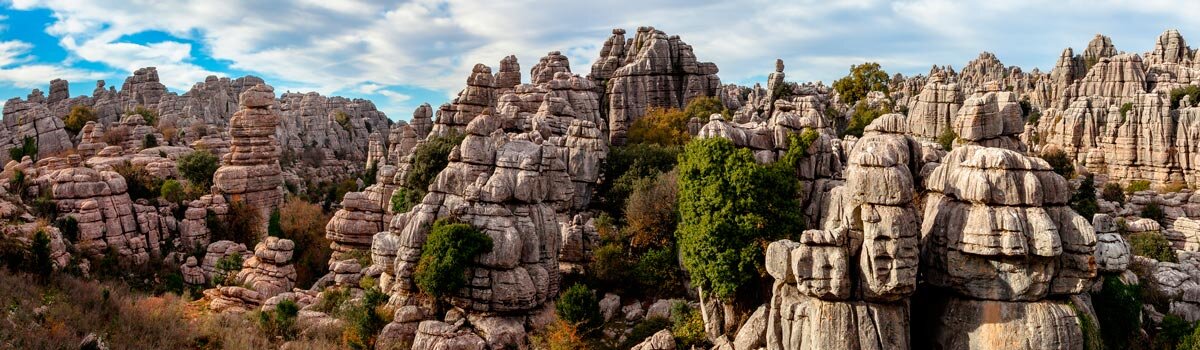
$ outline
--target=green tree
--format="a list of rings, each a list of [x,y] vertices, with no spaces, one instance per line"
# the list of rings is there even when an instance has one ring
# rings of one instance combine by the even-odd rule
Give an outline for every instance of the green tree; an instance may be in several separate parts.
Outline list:
[[[186,179],[193,184],[206,188],[212,186],[213,176],[219,167],[219,161],[216,156],[209,152],[204,150],[189,153],[179,158],[177,167],[182,177]]]
[[[146,125],[152,126],[156,126],[158,121],[158,115],[155,111],[140,105],[137,105],[132,113],[142,117]]]
[[[882,70],[880,64],[873,62],[869,62],[858,65],[852,65],[849,74],[833,83],[833,88],[841,97],[842,102],[851,105],[866,97],[867,93],[873,91],[880,91],[886,94],[889,90],[888,85],[890,81],[890,77],[888,73]]]
[[[441,219],[434,223],[423,249],[413,277],[421,291],[436,298],[449,295],[466,285],[466,269],[473,258],[480,254],[491,251],[493,243],[491,238],[470,225],[463,223],[456,223],[446,219]]]
[[[1088,175],[1081,181],[1079,186],[1072,195],[1069,201],[1070,207],[1086,219],[1091,219],[1099,209],[1096,197],[1096,192],[1094,184],[1094,179],[1092,175]]]
[[[1048,163],[1052,167],[1054,172],[1068,179],[1073,178],[1074,176],[1074,163],[1065,152],[1060,149],[1055,148],[1044,152],[1039,156]]]
[[[280,209],[275,209],[270,212],[268,223],[268,231],[267,229],[268,236],[283,237],[283,234],[281,226],[281,218]]]
[[[184,190],[183,186],[176,180],[172,179],[168,179],[163,182],[159,192],[164,199],[172,203],[180,203],[187,199],[187,195]]]
[[[411,167],[405,175],[403,187],[407,189],[404,199],[407,203],[403,207],[410,208],[418,204],[424,198],[429,186],[440,172],[449,164],[449,155],[452,149],[461,143],[465,135],[451,135],[436,137],[418,146],[413,150]]]
[[[89,121],[96,121],[97,119],[93,110],[85,105],[78,105],[73,106],[67,117],[64,119],[65,129],[73,134],[78,134]]]
[[[887,113],[889,108],[886,104],[875,108],[870,108],[865,103],[856,105],[854,113],[851,118],[843,135],[852,135],[858,137],[862,137],[866,127],[877,118]]]
[[[279,338],[288,339],[292,339],[296,336],[295,325],[300,307],[293,301],[289,299],[285,299],[277,304],[273,309],[258,312],[258,324],[260,329],[265,333]]]
[[[598,305],[598,299],[595,292],[582,284],[574,284],[561,294],[558,301],[555,306],[558,314],[561,319],[577,327],[585,333],[595,329],[603,322]]]
[[[678,165],[680,222],[676,231],[676,236],[683,262],[695,286],[710,290],[720,298],[732,298],[740,287],[759,278],[765,242],[788,236],[803,227],[796,197],[798,186],[790,162],[780,162],[770,165],[758,165],[749,149],[738,149],[728,139],[712,138],[693,141],[687,145]]]

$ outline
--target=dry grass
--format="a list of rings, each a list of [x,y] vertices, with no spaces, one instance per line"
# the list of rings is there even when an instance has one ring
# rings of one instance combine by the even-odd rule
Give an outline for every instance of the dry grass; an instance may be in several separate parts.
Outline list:
[[[33,275],[0,270],[0,349],[77,349],[80,341],[90,333],[96,333],[111,349],[266,349],[270,348],[327,349],[339,348],[336,340],[324,337],[286,342],[264,336],[252,318],[253,314],[213,314],[205,308],[203,301],[190,302],[186,296],[165,293],[161,296],[150,296],[138,293],[118,283],[83,280],[65,275],[57,275],[44,285],[36,284]]]

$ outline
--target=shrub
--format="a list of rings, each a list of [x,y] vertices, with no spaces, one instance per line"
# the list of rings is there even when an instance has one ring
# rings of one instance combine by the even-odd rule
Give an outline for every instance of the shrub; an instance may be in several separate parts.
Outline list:
[[[652,177],[669,171],[675,167],[681,148],[677,146],[663,146],[655,144],[630,144],[612,148],[602,167],[605,180],[597,186],[595,198],[590,204],[592,207],[603,211],[612,217],[620,217],[627,199],[636,187],[637,182],[642,178]]]
[[[583,337],[575,326],[560,319],[556,319],[543,330],[530,336],[530,340],[533,349],[556,350],[565,350],[588,349],[593,348]]]
[[[1093,176],[1089,175],[1080,181],[1080,185],[1073,193],[1069,200],[1070,207],[1086,219],[1092,218],[1099,209],[1095,193],[1094,180]]]
[[[336,287],[331,287],[324,290],[314,306],[315,311],[323,312],[328,314],[332,314],[351,297],[349,293],[346,289]]]
[[[651,317],[643,320],[635,324],[627,337],[625,342],[618,348],[623,349],[630,349],[654,334],[665,329],[670,330],[673,325],[671,321],[665,318],[659,317]]]
[[[212,186],[213,176],[219,167],[219,161],[215,155],[205,150],[190,152],[178,159],[177,166],[181,176],[193,184],[206,188]]]
[[[1176,315],[1170,314],[1166,314],[1163,318],[1162,322],[1159,327],[1159,331],[1153,335],[1153,349],[1173,349],[1183,339],[1191,334],[1194,327],[1191,323]],[[1185,349],[1181,346],[1180,349]]]
[[[297,285],[310,285],[326,273],[328,268],[327,264],[332,253],[329,243],[325,236],[325,228],[331,217],[324,213],[318,205],[310,203],[296,197],[289,197],[278,210],[278,237],[292,240],[295,244],[294,263],[297,273]]]
[[[418,146],[413,150],[411,167],[405,175],[403,187],[408,189],[405,198],[408,203],[406,207],[410,208],[419,203],[424,197],[429,186],[435,178],[449,163],[448,157],[452,149],[461,143],[464,137],[462,134],[436,137]]]
[[[31,202],[30,209],[35,216],[49,220],[54,220],[58,214],[58,208],[56,202],[54,201],[48,188],[43,188],[42,193]]]
[[[122,125],[120,126],[112,127],[105,130],[105,131],[101,138],[107,145],[114,146],[122,145],[128,138],[131,130],[126,126]]]
[[[877,118],[887,113],[889,107],[885,106],[881,106],[877,108],[870,108],[864,103],[855,106],[855,110],[843,135],[852,135],[861,138],[866,127]]]
[[[1130,194],[1142,191],[1150,190],[1151,183],[1146,180],[1134,180],[1130,181],[1126,188],[1125,192]]]
[[[1101,196],[1104,200],[1124,204],[1126,199],[1124,191],[1118,183],[1114,182],[1107,182],[1103,188]]]
[[[146,125],[152,126],[156,126],[158,121],[158,114],[154,111],[143,106],[139,105],[140,106],[136,106],[132,114],[138,115],[142,117]]]
[[[1070,308],[1074,309],[1076,317],[1079,320],[1081,332],[1083,336],[1083,349],[1088,350],[1102,350],[1105,348],[1105,344],[1100,334],[1096,323],[1091,316],[1084,312],[1083,312],[1072,303]]]
[[[599,301],[594,291],[581,284],[574,284],[563,292],[559,297],[558,301],[555,306],[559,318],[576,327],[585,333],[587,333],[599,327],[603,321],[598,304]]]
[[[1119,111],[1120,115],[1123,119],[1127,117],[1128,112],[1132,111],[1133,105],[1134,104],[1127,102],[1120,106]]]
[[[369,186],[375,184],[377,180],[378,166],[378,161],[376,160],[371,163],[366,169],[363,174],[361,178],[363,182],[364,186]]]
[[[1074,166],[1073,162],[1063,150],[1055,148],[1042,153],[1040,157],[1048,163],[1052,167],[1054,172],[1068,179],[1072,178],[1074,175]]]
[[[615,286],[621,286],[623,282],[627,280],[630,269],[629,263],[626,258],[624,250],[620,243],[609,243],[593,250],[593,258],[589,270],[592,277],[602,285]]]
[[[629,232],[630,246],[635,248],[646,247],[662,247],[672,242],[677,220],[677,175],[673,172],[660,175],[656,178],[643,178],[637,182],[635,189],[627,200],[624,210],[627,225],[625,229]]]
[[[736,148],[729,140],[721,138],[694,140],[686,146],[684,153],[680,156],[678,181],[680,222],[675,234],[685,267],[690,274],[694,286],[711,290],[720,298],[731,298],[739,288],[759,278],[763,259],[763,242],[784,237],[803,228],[796,195],[798,190],[797,182],[788,164],[759,165],[749,150]]]
[[[342,334],[343,345],[355,350],[374,349],[377,336],[385,325],[392,321],[393,313],[392,309],[386,305],[389,298],[387,294],[381,292],[376,288],[371,288],[366,290],[361,300],[349,308],[341,315],[349,324]]]
[[[1160,223],[1163,223],[1165,215],[1162,209],[1158,204],[1154,203],[1149,203],[1141,210],[1140,217],[1152,219]]]
[[[946,127],[938,138],[937,141],[942,147],[946,151],[951,151],[954,145],[954,141],[959,137],[951,127]]]
[[[160,131],[163,136],[164,141],[169,145],[177,142],[180,135],[178,128],[174,127],[160,127]]]
[[[683,273],[679,266],[675,251],[672,246],[655,249],[652,249],[641,255],[633,269],[633,275],[641,286],[640,290],[647,295],[659,297],[677,293],[684,288],[683,283]]]
[[[96,121],[97,119],[93,110],[85,105],[77,105],[72,107],[72,109],[64,120],[64,128],[73,134],[78,134],[89,121]]]
[[[36,139],[31,136],[25,136],[22,141],[21,146],[9,149],[9,155],[11,160],[20,161],[26,156],[29,156],[35,163],[38,159],[38,144]]]
[[[687,113],[677,109],[667,109],[654,107],[649,109],[642,117],[633,122],[628,129],[628,143],[649,143],[667,146],[672,145],[683,145],[691,139],[687,126],[690,118]]]
[[[1183,107],[1188,107],[1195,106],[1200,100],[1200,86],[1192,85],[1182,87],[1170,90],[1171,109],[1177,109]],[[1191,105],[1184,106],[1180,103],[1185,96],[1190,96]]]
[[[887,72],[883,71],[878,63],[873,62],[869,62],[858,65],[851,65],[850,74],[834,82],[832,88],[841,96],[841,101],[849,105],[853,105],[860,100],[866,97],[867,93],[873,91],[880,91],[887,94],[890,78]]]
[[[157,139],[153,134],[146,134],[143,140],[142,144],[142,148],[145,149],[152,148],[160,146]]]
[[[1128,240],[1133,254],[1150,258],[1163,262],[1177,262],[1176,253],[1168,240],[1160,232],[1139,232],[1129,235]]]
[[[260,330],[272,336],[287,339],[292,339],[296,334],[295,325],[299,310],[299,306],[293,301],[289,299],[285,299],[277,304],[272,310],[266,310],[258,312],[258,323]]]
[[[677,349],[702,348],[707,344],[707,336],[705,330],[702,316],[698,310],[690,308],[685,301],[677,301],[672,306],[672,334],[675,336]]]
[[[154,199],[160,197],[160,191],[163,186],[164,181],[154,176],[140,166],[135,166],[127,162],[112,167],[114,171],[122,176],[126,181],[127,191],[131,199]]]
[[[391,212],[396,214],[401,213],[407,212],[411,209],[410,202],[407,197],[407,190],[403,188],[398,188],[394,190],[394,191],[390,200]]]
[[[218,285],[234,285],[236,275],[241,269],[244,261],[240,253],[233,253],[220,258],[215,265],[215,270],[212,277],[213,284]]]
[[[466,284],[466,268],[475,256],[491,251],[493,242],[491,238],[468,224],[451,222],[445,218],[434,223],[422,252],[413,277],[421,291],[436,298],[440,298],[458,290]]]
[[[181,203],[189,199],[187,194],[184,190],[183,186],[176,180],[172,179],[164,180],[159,191],[162,197],[169,202],[174,203]]]
[[[261,221],[261,213],[258,209],[239,201],[230,203],[228,212],[222,220],[210,211],[206,219],[206,223],[211,233],[213,241],[228,240],[252,246],[258,241]]]
[[[73,216],[67,215],[55,221],[55,225],[63,234],[64,238],[71,242],[78,242],[79,227],[77,219]]]
[[[339,125],[345,130],[349,131],[351,127],[350,124],[350,117],[344,111],[339,110],[335,112],[335,122]]]
[[[46,283],[53,272],[53,264],[51,257],[50,239],[48,234],[42,229],[38,229],[35,233],[30,245],[30,253],[32,260],[30,266],[37,275],[42,283]]]
[[[1100,329],[1104,330],[1101,336],[1109,349],[1123,349],[1130,348],[1132,340],[1136,338],[1141,326],[1140,319],[1142,309],[1141,292],[1139,285],[1125,285],[1116,275],[1105,275],[1103,279],[1103,286],[1100,292],[1092,292],[1092,302]]]

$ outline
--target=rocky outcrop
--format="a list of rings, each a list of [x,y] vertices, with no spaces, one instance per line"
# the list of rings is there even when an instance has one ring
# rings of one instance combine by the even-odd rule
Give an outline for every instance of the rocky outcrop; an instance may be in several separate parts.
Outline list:
[[[950,152],[932,172],[925,183],[928,189],[922,230],[923,244],[921,252],[925,282],[945,290],[927,300],[937,312],[925,315],[931,319],[914,322],[933,326],[925,330],[934,347],[953,349],[975,348],[987,344],[1016,349],[1081,348],[1083,343],[1080,321],[1069,304],[1057,300],[1084,292],[1098,273],[1095,252],[1097,239],[1090,223],[1066,206],[1071,190],[1066,180],[1054,173],[1045,161],[1005,149],[962,145]]]
[[[1098,214],[1094,216],[1092,223],[1097,239],[1095,254],[1099,272],[1118,273],[1126,271],[1130,263],[1132,256],[1131,250],[1129,245],[1121,235],[1116,223],[1111,216],[1104,214]]]
[[[463,129],[476,117],[482,114],[494,112],[497,95],[491,68],[482,64],[476,64],[472,70],[472,74],[467,80],[467,86],[448,104],[444,104],[438,109],[431,133],[440,136],[463,133]]]
[[[1020,141],[1020,136],[1024,131],[1025,124],[1020,106],[1014,94],[1010,92],[996,91],[994,86],[990,86],[988,91],[976,93],[966,99],[951,125],[958,137],[957,143],[962,144],[1002,148],[1021,152],[1025,151],[1026,145]]]
[[[1099,34],[1096,34],[1094,38],[1089,43],[1082,55],[1085,62],[1092,62],[1093,64],[1103,58],[1111,57],[1117,55],[1118,53],[1110,37]]]
[[[614,30],[612,38],[607,41],[599,59],[595,63],[590,78],[595,81],[597,86],[605,86],[605,96],[609,124],[610,142],[619,146],[625,142],[627,128],[650,108],[656,107],[669,108],[682,108],[695,97],[716,96],[720,86],[717,65],[707,62],[698,62],[691,48],[677,36],[670,36],[652,27],[640,27],[632,39],[626,43],[623,30]]]
[[[0,130],[0,160],[9,160],[8,150],[15,147],[21,147],[27,138],[32,140],[37,146],[37,158],[43,158],[60,154],[74,148],[64,128],[64,124],[62,120],[51,113],[40,90],[35,89],[26,100],[15,98],[9,100],[4,104],[3,113],[3,125]]]
[[[139,233],[137,221],[133,211],[133,204],[129,197],[125,179],[115,172],[99,171],[89,168],[78,167],[53,171],[46,175],[44,185],[50,188],[51,196],[61,215],[74,216],[78,224],[78,239],[75,245],[86,254],[94,257],[101,256],[110,250],[140,265],[150,259],[147,238]]]
[[[499,69],[495,76],[495,83],[500,93],[504,93],[521,84],[521,76],[519,64],[515,55],[508,55],[500,61]],[[539,69],[535,66],[534,70]],[[565,56],[563,59],[565,64]],[[569,72],[569,65],[567,69]]]
[[[380,206],[381,198],[370,198],[373,194],[378,196],[380,193],[368,192],[349,192],[342,198],[342,208],[335,213],[326,226],[326,237],[330,242],[330,247],[333,251],[332,260],[340,260],[349,258],[351,253],[358,251],[364,253],[370,249],[373,236],[377,233],[384,231],[386,226],[384,219],[384,209]]]
[[[268,217],[271,210],[278,207],[282,201],[282,192],[280,188],[282,184],[278,145],[273,136],[279,123],[279,115],[270,108],[274,103],[273,89],[265,85],[258,85],[240,95],[240,109],[230,121],[231,151],[222,158],[222,165],[214,175],[214,192],[229,196],[232,202],[241,202],[262,212],[261,217]]]
[[[284,292],[289,291],[294,287],[296,279],[296,270],[290,263],[295,245],[293,241],[274,237],[268,237],[256,245],[253,256],[244,261],[242,270],[237,273],[236,279],[239,283],[247,286],[258,294],[260,298],[264,300]]]
[[[928,140],[936,140],[945,134],[947,130],[951,130],[952,122],[957,115],[964,102],[963,92],[957,83],[947,82],[944,74],[939,72],[930,76],[920,93],[914,98],[908,109],[908,130],[913,135]]]

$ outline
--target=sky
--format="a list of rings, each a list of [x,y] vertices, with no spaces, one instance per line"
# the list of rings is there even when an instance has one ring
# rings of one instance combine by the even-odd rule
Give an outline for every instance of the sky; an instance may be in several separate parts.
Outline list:
[[[531,67],[550,50],[568,55],[572,71],[585,76],[613,28],[624,28],[631,36],[638,26],[654,26],[691,44],[698,59],[717,63],[723,82],[748,85],[764,81],[778,57],[785,61],[788,81],[832,81],[846,74],[850,65],[870,61],[879,62],[888,73],[923,74],[934,64],[960,68],[983,51],[993,52],[1004,64],[1049,70],[1066,46],[1081,52],[1095,33],[1109,34],[1118,50],[1138,54],[1151,50],[1159,33],[1178,28],[1185,38],[1200,36],[1200,1],[1135,0],[1042,1],[954,0],[807,0],[785,1],[727,0],[609,0],[603,1],[459,0],[376,1],[372,0],[195,0],[0,0],[0,97],[25,97],[33,87],[47,92],[50,79],[68,79],[72,96],[91,94],[98,79],[118,88],[125,77],[140,67],[156,66],[163,84],[181,94],[210,75],[236,77],[252,74],[263,78],[279,92],[290,91],[368,98],[394,120],[407,120],[422,102],[437,106],[451,99],[463,86],[475,62],[495,67],[504,56],[516,54],[526,83]]]

